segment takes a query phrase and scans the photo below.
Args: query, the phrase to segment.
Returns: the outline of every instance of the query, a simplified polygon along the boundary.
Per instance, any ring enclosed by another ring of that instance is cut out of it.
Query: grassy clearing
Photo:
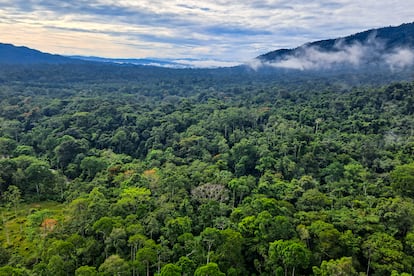
[[[51,215],[46,218],[51,218],[58,219],[63,217],[63,204],[51,201],[46,201],[44,202],[39,202],[27,204],[20,204],[16,213],[13,208],[9,209],[2,207],[0,210],[1,215],[0,217],[1,221],[0,230],[0,245],[8,249],[13,253],[19,255],[25,259],[28,260],[37,253],[40,246],[39,241],[41,241],[44,234],[41,224],[31,227],[28,222],[28,217],[32,214],[34,214],[39,211],[47,210]],[[37,235],[36,239],[29,239],[29,233],[36,233]]]

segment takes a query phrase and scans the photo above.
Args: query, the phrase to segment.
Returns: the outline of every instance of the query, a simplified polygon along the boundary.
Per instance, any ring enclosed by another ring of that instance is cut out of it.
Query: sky
[[[390,26],[397,26],[403,23],[413,22],[414,1],[408,0],[289,0],[247,0],[243,1],[223,0],[198,1],[192,0],[181,1],[173,0],[43,0],[0,0],[0,42],[29,47],[50,53],[68,55],[98,56],[112,58],[151,58],[174,59],[196,59],[188,62],[198,63],[202,66],[217,65],[223,66],[246,62],[261,54],[281,48],[294,48],[307,42],[324,39],[341,37],[369,29]]]

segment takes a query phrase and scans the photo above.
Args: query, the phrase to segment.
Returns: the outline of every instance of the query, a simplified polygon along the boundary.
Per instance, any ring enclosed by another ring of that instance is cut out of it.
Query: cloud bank
[[[384,59],[387,64],[392,68],[390,69],[399,69],[408,67],[413,65],[414,63],[414,49],[404,48],[395,48],[393,52],[389,53],[391,54],[384,55]]]
[[[269,66],[278,68],[302,70],[329,69],[339,66],[354,67],[374,65],[387,65],[390,69],[395,70],[403,69],[414,65],[414,49],[406,48],[401,48],[387,49],[385,41],[382,41],[375,38],[375,33],[363,43],[355,42],[351,44],[345,44],[343,40],[337,40],[332,50],[326,50],[316,46],[309,46],[305,45],[297,49],[291,54],[286,55],[274,61],[255,62],[250,65],[255,69],[261,66]]]

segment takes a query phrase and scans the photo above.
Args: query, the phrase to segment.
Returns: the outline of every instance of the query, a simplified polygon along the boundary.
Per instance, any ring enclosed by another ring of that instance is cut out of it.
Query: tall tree
[[[21,194],[20,190],[17,186],[11,185],[7,189],[2,196],[6,203],[9,207],[13,207],[15,214],[16,217],[17,215],[17,211],[19,204],[21,201]]]
[[[269,264],[272,268],[276,270],[278,264],[284,266],[285,276],[287,276],[290,271],[291,275],[294,276],[298,269],[307,268],[310,263],[311,252],[307,249],[305,245],[300,242],[292,240],[279,240],[269,244],[269,254],[268,260]]]

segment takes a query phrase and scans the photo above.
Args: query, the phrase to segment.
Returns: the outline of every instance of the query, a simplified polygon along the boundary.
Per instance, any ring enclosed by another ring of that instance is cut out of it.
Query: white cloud
[[[209,68],[226,67],[230,67],[240,65],[241,63],[229,61],[213,60],[189,60],[177,59],[179,60],[174,60],[174,62],[190,67],[205,68]]]
[[[359,65],[363,58],[366,57],[370,49],[375,48],[372,44],[361,45],[358,42],[351,45],[343,46],[341,42],[339,42],[333,51],[325,51],[315,47],[304,47],[302,51],[297,55],[288,57],[278,62],[272,63],[272,66],[283,68],[306,70],[309,69],[326,69],[338,64],[346,64],[355,66]]]
[[[290,54],[275,59],[275,60],[262,62],[258,61],[253,62],[250,66],[256,70],[264,65],[279,68],[302,70],[323,69],[329,69],[337,65],[357,67],[363,65],[376,64],[374,65],[384,64],[388,65],[391,69],[400,69],[414,65],[414,49],[404,48],[386,49],[384,42],[376,38],[374,32],[367,40],[361,43],[357,42],[346,44],[343,40],[339,39],[335,44],[331,50],[323,49],[316,46],[309,46],[305,45],[299,48]]]
[[[392,69],[399,69],[404,68],[410,66],[414,64],[414,51],[413,49],[403,48],[397,48],[399,49],[395,49],[392,53],[388,54],[385,58],[386,63],[389,64]]]

